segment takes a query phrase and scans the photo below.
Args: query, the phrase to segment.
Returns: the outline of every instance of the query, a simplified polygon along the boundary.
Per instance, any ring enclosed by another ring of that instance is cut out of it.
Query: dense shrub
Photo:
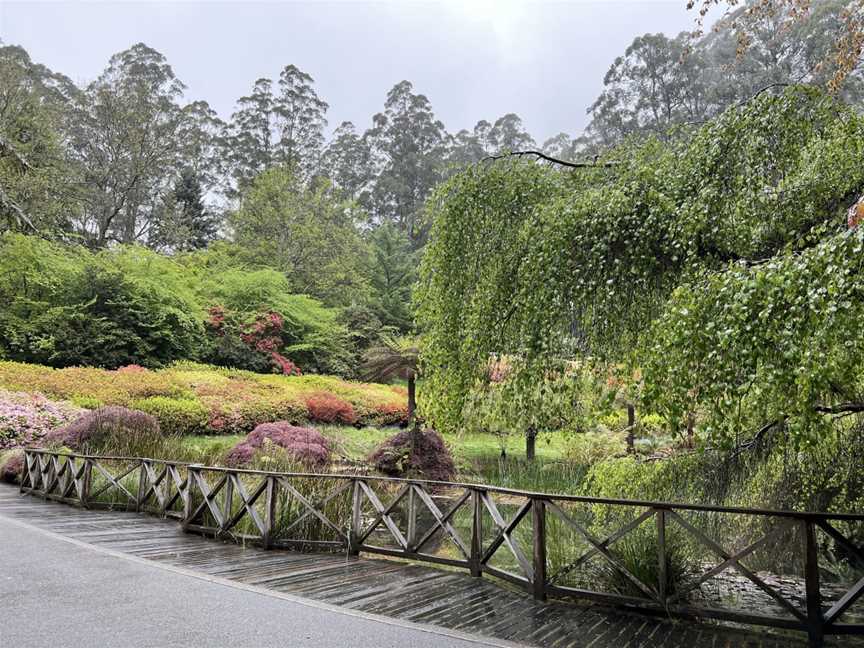
[[[19,483],[24,470],[24,455],[23,450],[17,449],[0,454],[0,482],[3,482],[15,484]]]
[[[154,417],[146,413],[117,406],[107,406],[84,414],[71,423],[56,429],[45,436],[47,445],[62,446],[85,452],[99,451],[107,447],[129,447],[144,442],[148,439],[160,436],[159,424]]]
[[[328,423],[338,423],[353,424],[357,421],[357,417],[351,404],[332,394],[325,392],[319,392],[311,395],[306,398],[306,405],[310,420]]]
[[[284,420],[271,423],[265,423],[258,426],[230,451],[226,457],[226,463],[231,466],[248,465],[258,453],[269,453],[277,449],[287,454],[290,458],[307,466],[319,468],[327,465],[330,460],[330,446],[328,440],[318,431],[314,429],[294,426]]]
[[[82,248],[51,243],[35,237],[7,234],[0,238],[0,300],[5,305],[0,314],[0,348],[8,359],[36,362],[53,366],[92,365],[112,368],[136,362],[158,367],[177,359],[195,357],[203,335],[200,308],[175,263],[152,252],[136,248],[90,252]]]
[[[134,405],[136,409],[151,415],[156,418],[163,433],[179,435],[184,434],[203,434],[208,432],[209,416],[208,409],[199,401],[189,398],[174,398],[162,396],[153,396],[146,399],[135,401]]]
[[[39,393],[10,392],[0,389],[0,450],[12,447],[38,445],[42,438],[54,428],[72,421],[80,415],[82,410],[69,403],[51,401]]]
[[[245,434],[261,423],[279,420],[300,424],[311,419],[329,422],[387,425],[403,422],[407,417],[405,389],[397,386],[350,382],[335,377],[316,375],[291,376],[267,375],[190,363],[178,363],[166,369],[150,370],[139,367],[122,367],[114,371],[78,367],[59,369],[21,363],[0,361],[0,389],[46,394],[50,398],[68,400],[85,409],[114,405],[144,410],[156,417],[165,432],[194,431],[230,434]],[[317,416],[309,413],[306,400],[314,397]]]
[[[268,351],[275,350],[305,372],[333,373],[344,375],[350,373],[350,341],[345,327],[337,322],[338,312],[305,295],[291,294],[290,285],[284,273],[269,269],[249,270],[235,266],[236,260],[221,255],[217,252],[204,251],[196,253],[182,260],[202,302],[211,310],[208,316],[208,340],[201,357],[211,363],[258,371],[273,372],[274,359]],[[257,342],[269,338],[282,349],[256,350]],[[281,319],[277,328],[267,321],[271,313]]]
[[[350,342],[345,327],[337,322],[337,311],[308,296],[292,294],[284,274],[271,270],[248,270],[233,258],[215,253],[216,265],[211,267],[207,251],[171,258],[136,246],[121,246],[94,252],[83,247],[50,242],[34,236],[7,233],[0,236],[0,340],[0,358],[60,367],[77,366],[119,367],[131,364],[154,368],[179,360],[205,359],[212,362],[267,372],[296,373],[298,366],[306,371],[350,374]],[[234,325],[232,336],[205,323],[219,324],[218,312],[223,312],[222,326]]]
[[[430,480],[445,481],[451,480],[455,474],[455,467],[452,455],[442,436],[432,428],[416,432],[408,430],[401,431],[387,440],[373,452],[369,459],[378,471],[390,476],[415,476]]]

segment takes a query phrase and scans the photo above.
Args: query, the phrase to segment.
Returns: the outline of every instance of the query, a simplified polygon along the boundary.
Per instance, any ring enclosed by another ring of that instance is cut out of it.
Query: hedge
[[[246,434],[260,424],[279,420],[298,425],[309,422],[383,426],[401,424],[407,420],[407,393],[403,387],[349,381],[337,377],[316,375],[288,376],[255,373],[192,363],[178,363],[164,369],[153,370],[132,366],[111,370],[88,367],[55,368],[9,361],[0,361],[0,389],[42,395],[51,399],[68,402],[80,408],[93,409],[104,406],[117,405],[143,411],[157,418],[163,432],[174,434]]]

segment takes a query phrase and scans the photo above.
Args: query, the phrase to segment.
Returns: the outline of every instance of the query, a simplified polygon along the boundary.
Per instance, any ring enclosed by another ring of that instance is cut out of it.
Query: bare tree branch
[[[864,403],[856,402],[849,402],[847,403],[843,403],[833,406],[818,405],[814,408],[818,413],[833,414],[858,413],[864,412]]]
[[[32,221],[19,205],[12,200],[5,192],[1,186],[0,188],[0,206],[4,207],[13,213],[14,217],[19,221],[19,223],[35,231],[38,231]]]
[[[0,135],[0,157],[11,157],[18,167],[21,172],[30,171],[32,167],[23,156],[22,156]]]
[[[538,158],[554,164],[571,168],[587,168],[596,167],[601,168],[618,166],[619,162],[605,162],[599,163],[596,158],[592,161],[567,161],[552,157],[540,151],[532,150],[526,150],[524,151],[515,151],[493,156],[488,156],[482,159],[481,162],[497,160],[512,157],[534,156]]]

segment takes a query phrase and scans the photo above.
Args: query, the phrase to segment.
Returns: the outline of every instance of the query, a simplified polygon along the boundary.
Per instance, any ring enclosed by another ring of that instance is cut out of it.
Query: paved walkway
[[[535,603],[530,597],[486,579],[474,579],[464,574],[387,560],[260,550],[183,534],[176,523],[132,513],[87,511],[18,494],[16,489],[0,485],[0,608],[3,612],[0,639],[10,646],[240,646],[391,647],[533,645],[554,648],[693,648],[705,646],[782,648],[805,645],[795,640],[627,614],[587,604]]]

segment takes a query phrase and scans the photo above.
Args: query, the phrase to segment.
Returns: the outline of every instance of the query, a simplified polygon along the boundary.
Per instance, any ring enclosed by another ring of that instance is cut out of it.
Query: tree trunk
[[[412,444],[416,448],[420,442],[421,436],[420,426],[416,420],[415,411],[416,413],[416,391],[415,374],[412,372],[408,374],[408,425],[411,432]]]
[[[414,422],[416,406],[416,393],[415,376],[413,372],[409,372],[408,377],[408,425],[411,426]]]
[[[537,431],[532,425],[526,430],[526,459],[532,462],[535,458],[535,454]]]
[[[627,417],[628,421],[627,444],[627,454],[635,454],[635,407],[631,404],[627,404]]]
[[[687,426],[687,448],[694,448],[694,425],[695,425],[693,412],[687,414],[687,418],[686,422]]]

